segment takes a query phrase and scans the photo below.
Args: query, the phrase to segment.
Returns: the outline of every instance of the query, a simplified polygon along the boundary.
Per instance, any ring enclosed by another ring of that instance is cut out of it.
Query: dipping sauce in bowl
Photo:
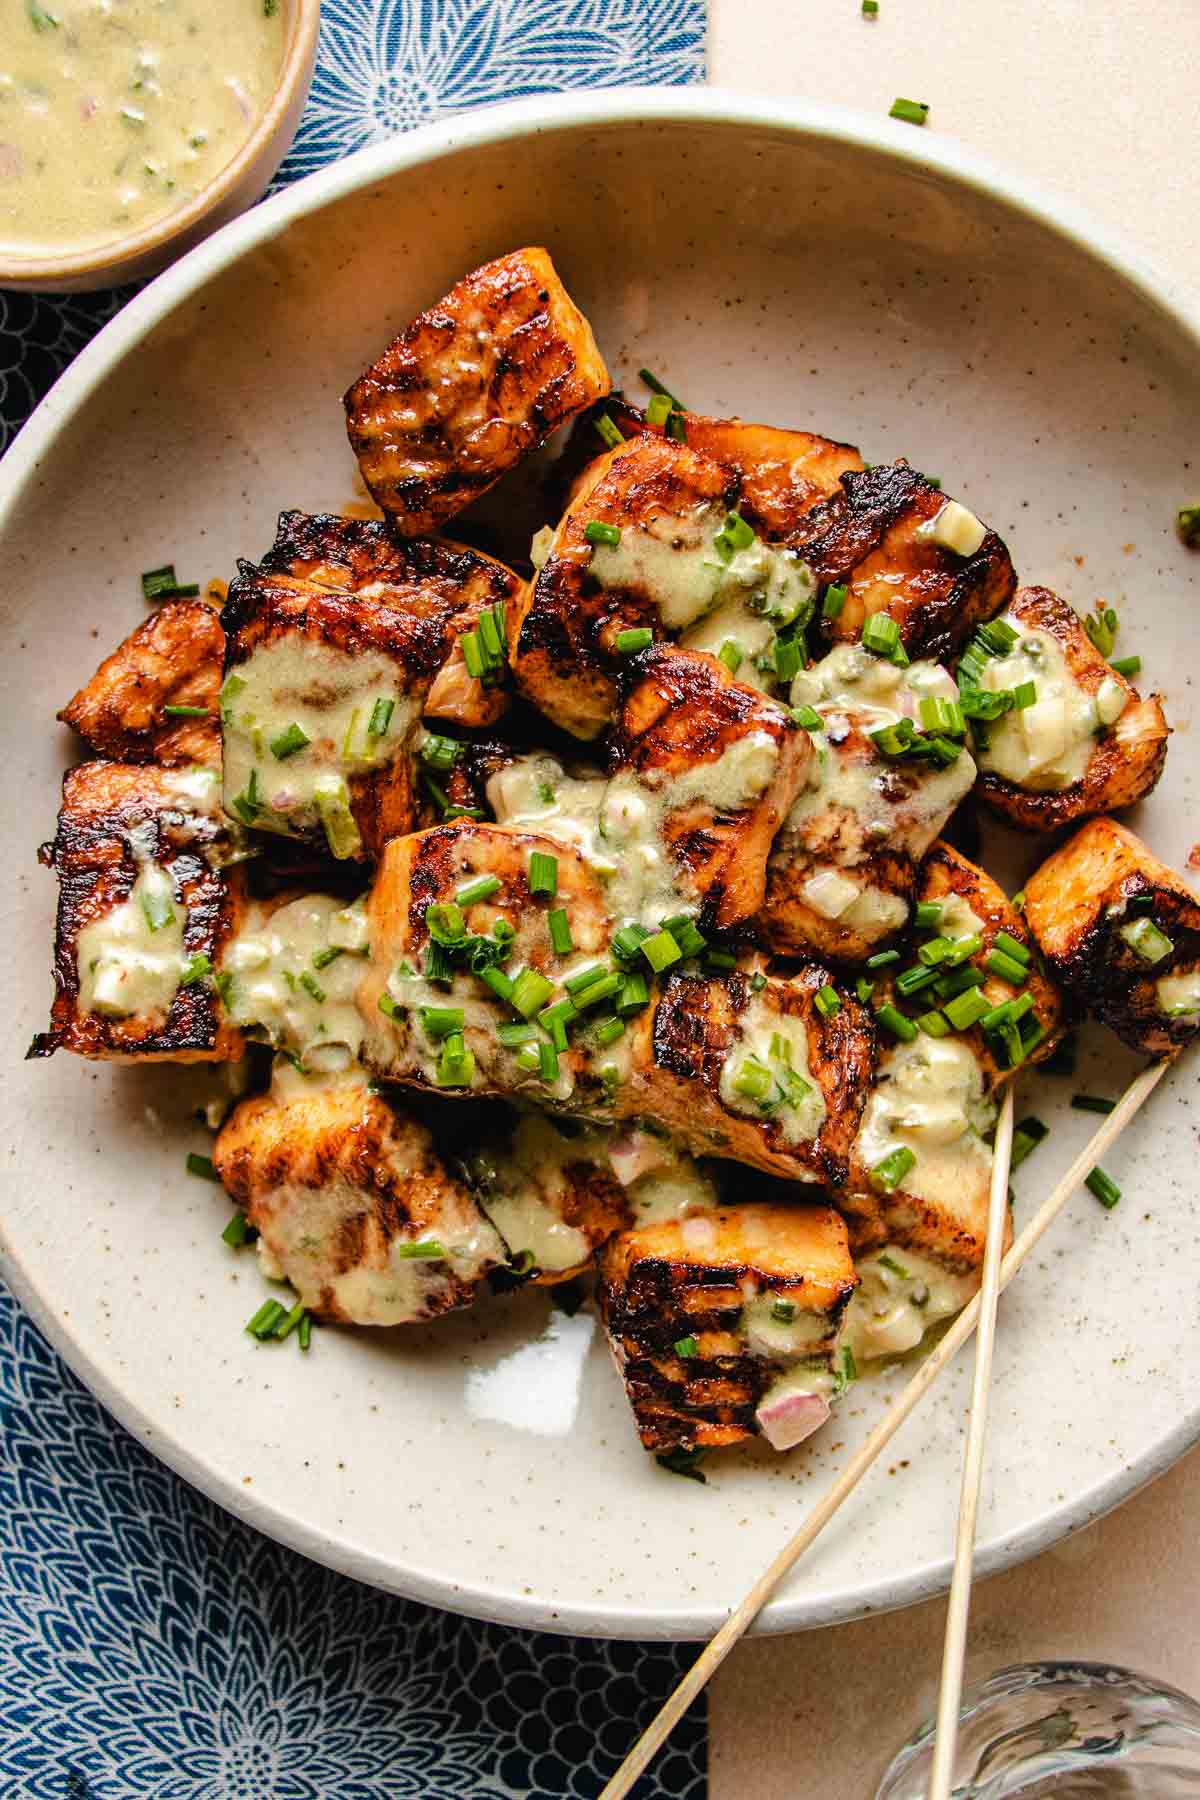
[[[279,82],[286,38],[280,0],[6,0],[0,43],[0,252],[31,257],[64,249],[83,250],[128,236],[183,208],[236,156],[265,112]]]

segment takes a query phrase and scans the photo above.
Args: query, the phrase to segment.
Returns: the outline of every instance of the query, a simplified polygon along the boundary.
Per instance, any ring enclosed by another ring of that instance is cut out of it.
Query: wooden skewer
[[[722,1626],[675,1689],[602,1792],[600,1800],[623,1800],[687,1709],[799,1559],[889,1443],[949,1361],[974,1332],[980,1311],[980,1295],[976,1295],[902,1390],[841,1475]],[[1171,1063],[1169,1058],[1149,1066],[1137,1077],[1010,1248],[1001,1265],[1000,1287],[1003,1291],[1081,1183],[1144,1102]]]
[[[949,1800],[960,1707],[978,1511],[982,1479],[1004,1238],[1012,1144],[1015,1081],[1009,1083],[995,1133],[982,1282],[980,1292],[971,1410],[963,1464],[959,1519],[945,1636],[929,1800]]]

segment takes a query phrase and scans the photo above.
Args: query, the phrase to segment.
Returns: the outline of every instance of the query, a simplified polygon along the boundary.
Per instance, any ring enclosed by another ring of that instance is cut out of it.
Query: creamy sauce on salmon
[[[1009,711],[987,726],[987,746],[978,752],[979,767],[1015,785],[1037,791],[1056,791],[1083,779],[1100,731],[1116,722],[1129,699],[1128,691],[1109,677],[1093,695],[1075,678],[1062,647],[1052,633],[1024,628],[1020,619],[1006,614],[1004,620],[1019,637],[1007,655],[988,660],[979,681],[986,691],[999,692],[1033,684],[1036,696],[1031,704]]]

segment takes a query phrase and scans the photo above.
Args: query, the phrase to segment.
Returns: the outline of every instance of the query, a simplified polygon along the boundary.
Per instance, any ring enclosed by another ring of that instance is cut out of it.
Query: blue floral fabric
[[[566,1639],[480,1624],[367,1590],[282,1549],[220,1511],[147,1454],[67,1371],[8,1294],[0,1290],[0,1793],[10,1800],[556,1800],[595,1796],[693,1656],[690,1648]],[[484,102],[568,88],[702,80],[705,0],[325,0],[313,94],[280,182],[396,132]],[[75,354],[130,296],[125,292],[63,297],[0,293],[0,450]],[[705,1790],[703,1714],[694,1710],[636,1792],[640,1799],[701,1800]]]

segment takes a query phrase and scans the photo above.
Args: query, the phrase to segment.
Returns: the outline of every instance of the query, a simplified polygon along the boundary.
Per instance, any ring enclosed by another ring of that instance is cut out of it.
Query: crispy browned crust
[[[547,1272],[535,1266],[526,1276],[531,1285],[555,1286],[590,1271],[594,1254],[618,1232],[626,1229],[632,1224],[632,1210],[625,1191],[612,1172],[583,1156],[562,1166],[563,1186],[554,1193],[553,1200],[562,1223],[583,1234],[589,1245],[589,1255],[572,1267]],[[465,1179],[488,1219],[493,1219],[488,1204],[491,1190],[487,1170],[489,1153],[503,1166],[508,1146],[501,1140],[490,1145],[485,1143],[480,1154],[471,1157],[464,1168]],[[500,1233],[511,1258],[517,1258],[528,1247],[515,1240],[507,1241]],[[539,1187],[538,1196],[545,1203],[551,1197]]]
[[[513,674],[520,691],[559,727],[585,740],[598,736],[611,722],[616,703],[617,633],[630,627],[649,626],[658,638],[664,635],[654,595],[631,588],[601,587],[590,574],[593,548],[584,535],[587,524],[596,519],[626,529],[659,517],[684,520],[706,505],[730,505],[736,495],[736,477],[715,461],[660,435],[646,433],[592,462],[576,486],[547,561],[524,592],[511,636]]]
[[[28,1055],[42,1058],[61,1048],[86,1057],[110,1060],[230,1061],[239,1059],[245,1050],[241,1033],[224,1020],[223,1010],[211,983],[199,982],[179,989],[166,1019],[106,1018],[78,1010],[77,942],[82,928],[127,899],[139,872],[128,836],[135,827],[153,838],[152,859],[169,871],[188,913],[183,943],[186,953],[206,953],[215,967],[223,945],[234,932],[245,900],[241,868],[212,868],[204,852],[217,845],[224,829],[219,822],[183,811],[167,771],[95,760],[66,774],[56,836],[43,850],[41,859],[54,869],[60,888],[54,950],[55,993],[49,1031],[36,1035]]]
[[[826,1345],[831,1344],[856,1283],[842,1219],[829,1207],[751,1205],[704,1215],[715,1232],[712,1247],[689,1248],[685,1223],[675,1221],[621,1233],[601,1252],[599,1298],[601,1313],[643,1445],[649,1450],[711,1448],[734,1443],[756,1434],[755,1410],[781,1366],[751,1352],[738,1332],[747,1283],[806,1312],[820,1312],[827,1326]],[[673,1347],[683,1337],[696,1337],[699,1354],[683,1360]],[[759,1226],[762,1240],[752,1246],[747,1240],[747,1224]]]
[[[989,530],[979,550],[967,559],[914,536],[919,525],[938,514],[947,496],[903,461],[843,475],[838,493],[809,510],[787,541],[803,555],[821,582],[847,585],[848,596],[837,619],[817,621],[829,642],[858,640],[866,617],[883,610],[896,620],[909,657],[945,658],[963,645],[975,627],[1001,611],[1015,591],[1016,577],[1007,549],[995,532]]]
[[[195,763],[220,767],[220,730],[217,697],[221,681],[224,635],[217,612],[199,600],[166,601],[132,631],[56,716],[74,729],[99,756],[127,763],[154,762],[165,766]],[[168,705],[206,708],[204,718],[176,718],[165,713]]]
[[[737,742],[758,733],[770,738],[779,752],[773,776],[756,803],[738,812],[725,812],[701,800],[667,814],[663,824],[663,841],[702,899],[701,922],[726,929],[755,915],[763,901],[769,848],[816,755],[809,735],[792,726],[782,708],[753,689],[738,683],[721,662],[708,656],[658,644],[632,660],[621,676],[621,704],[613,742],[614,763],[633,770],[650,785],[715,762]]]
[[[266,573],[288,575],[382,603],[394,611],[408,614],[420,625],[422,673],[430,679],[423,707],[427,715],[472,728],[487,727],[504,715],[512,700],[507,672],[486,687],[467,674],[460,645],[461,635],[477,627],[481,613],[498,603],[512,616],[524,584],[505,564],[472,548],[443,539],[403,539],[385,521],[348,519],[337,515],[308,515],[293,511],[280,514],[276,540],[260,566]]]
[[[1093,695],[1106,679],[1117,681],[1130,697],[1118,721],[1096,739],[1083,779],[1059,790],[1038,792],[1015,786],[993,772],[980,769],[976,788],[992,808],[1020,828],[1041,832],[1056,830],[1085,818],[1132,805],[1153,791],[1165,765],[1169,731],[1159,694],[1142,700],[1134,686],[1110,666],[1089,639],[1080,618],[1072,607],[1046,588],[1028,587],[1019,590],[1008,611],[1026,626],[1055,637],[1080,688]]]
[[[666,980],[658,1000],[638,1021],[632,1080],[622,1107],[665,1124],[697,1155],[719,1155],[792,1180],[822,1180],[835,1189],[844,1183],[877,1059],[877,1037],[870,1015],[850,994],[842,991],[840,1010],[827,1018],[813,1005],[816,992],[831,981],[828,970],[810,963],[788,980],[770,979],[761,996],[777,1012],[804,1020],[810,1070],[824,1097],[828,1112],[815,1140],[789,1145],[778,1118],[761,1118],[727,1108],[720,1097],[721,1070],[739,1040],[739,1020],[753,998],[750,977],[740,972],[718,977],[675,975]]]
[[[369,491],[405,536],[431,532],[480,495],[567,420],[610,390],[610,380],[587,321],[570,299],[545,249],[533,247],[514,251],[467,274],[433,308],[419,315],[353,385],[345,397],[348,435]]]
[[[1158,859],[1134,833],[1113,819],[1092,819],[1043,863],[1025,885],[1025,916],[1046,960],[1069,993],[1104,1022],[1131,1048],[1152,1055],[1169,1055],[1191,1042],[1200,1028],[1200,1015],[1172,1018],[1157,1011],[1155,985],[1161,977],[1185,972],[1200,965],[1200,901],[1175,871]],[[1173,952],[1159,964],[1147,965],[1120,936],[1120,927],[1143,913],[1172,941]]]
[[[753,423],[739,418],[718,418],[687,412],[682,415],[687,446],[720,462],[738,478],[738,512],[769,540],[786,537],[817,502],[839,491],[840,476],[864,467],[858,448],[808,432]],[[646,430],[665,437],[665,425],[650,425],[642,410],[623,401],[611,401],[606,409],[626,438]]]
[[[983,922],[983,949],[975,960],[981,965],[993,946],[996,935],[1002,930],[1033,951],[1038,946],[1028,918],[1015,910],[1001,888],[987,872],[941,840],[930,851],[921,866],[917,901],[936,901],[954,893],[966,900]],[[1033,1064],[1050,1055],[1061,1037],[1065,1024],[1063,1000],[1059,987],[1034,956],[1026,989],[1034,996],[1036,1017],[1046,1026],[1046,1034],[1027,1059]],[[1000,1069],[978,1026],[966,1034],[992,1088],[1007,1079],[1011,1072]],[[996,1006],[1014,997],[1014,990],[998,977],[988,974],[980,991]]]
[[[487,1227],[467,1190],[447,1173],[425,1128],[366,1087],[316,1088],[288,1101],[267,1093],[240,1103],[219,1134],[212,1157],[227,1191],[242,1207],[307,1308],[322,1319],[351,1324],[378,1323],[338,1304],[334,1280],[361,1268],[386,1273],[391,1249],[400,1242],[437,1237],[448,1221],[473,1223],[486,1235]],[[453,1263],[442,1263],[419,1316],[429,1319],[473,1302],[478,1285],[455,1274]],[[481,1259],[480,1274],[502,1261],[498,1253]],[[295,1247],[307,1224],[310,1249]]]

